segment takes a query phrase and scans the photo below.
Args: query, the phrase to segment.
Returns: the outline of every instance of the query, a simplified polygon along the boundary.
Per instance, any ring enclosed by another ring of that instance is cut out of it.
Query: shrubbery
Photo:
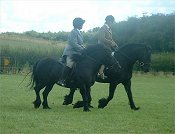
[[[155,53],[157,54],[153,54],[152,59],[152,63],[151,68],[152,66],[152,71],[157,72],[161,71],[166,72],[175,72],[175,57],[174,53]]]
[[[13,39],[13,41],[7,40],[9,41],[3,41],[2,39],[0,44],[1,50],[1,55],[2,55],[6,57],[10,57],[10,65],[14,67],[23,68],[25,68],[27,64],[27,66],[32,67],[33,64],[40,59],[46,57],[50,57],[59,58],[62,54],[64,47],[66,43],[64,42],[55,42],[55,44],[47,42],[48,43],[44,44],[40,42],[35,43],[31,42],[19,41],[15,42]],[[155,72],[163,71],[166,72],[175,72],[174,67],[175,60],[174,53],[153,53],[152,56],[151,70]],[[137,66],[133,69],[137,70]]]

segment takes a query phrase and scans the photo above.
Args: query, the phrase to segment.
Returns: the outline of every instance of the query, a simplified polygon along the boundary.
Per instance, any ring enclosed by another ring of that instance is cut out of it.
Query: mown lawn
[[[80,109],[73,109],[72,105],[68,106],[63,106],[62,104],[64,95],[68,93],[68,89],[62,88],[56,85],[49,95],[48,99],[51,109],[52,110],[43,110],[41,106],[39,109],[34,109],[32,102],[35,98],[34,91],[26,87],[29,81],[28,77],[19,87],[19,84],[25,76],[22,75],[4,75],[0,74],[0,134],[7,134],[11,133],[16,134],[20,133],[33,134],[63,134],[67,133],[84,134],[88,133],[90,134],[99,133],[103,134],[112,133],[129,134],[133,133],[140,134],[162,134],[175,133],[175,83],[175,77],[171,75],[166,76],[162,75],[154,76],[150,74],[145,75],[135,74],[132,80],[133,95],[136,105],[142,108],[138,111],[131,110],[128,104],[128,100],[126,94],[122,85],[119,85],[114,97],[114,98],[105,109],[98,109],[98,99],[99,99],[108,95],[108,85],[96,83],[92,89],[92,105],[95,107],[89,112],[83,112],[82,108]],[[79,92],[76,92],[74,102],[81,99]]]

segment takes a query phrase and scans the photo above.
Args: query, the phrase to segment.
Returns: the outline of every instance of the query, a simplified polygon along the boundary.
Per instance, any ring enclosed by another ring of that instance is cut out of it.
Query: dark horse
[[[147,45],[141,44],[130,44],[120,47],[119,49],[116,53],[115,51],[114,57],[118,60],[121,67],[121,71],[119,72],[114,71],[114,69],[112,69],[106,68],[105,73],[105,74],[109,78],[104,80],[97,78],[96,79],[97,82],[105,83],[109,83],[109,95],[107,98],[103,98],[99,100],[99,103],[98,108],[104,108],[109,102],[113,98],[115,90],[118,84],[122,83],[124,85],[129,101],[131,109],[136,110],[140,109],[138,108],[140,107],[136,107],[132,96],[131,86],[131,82],[133,66],[136,61],[138,61],[140,66],[143,70],[144,72],[148,72],[150,67],[151,59],[151,47]],[[71,103],[73,99],[73,95],[75,91],[74,89],[71,89],[70,94],[65,96],[64,103],[62,104],[67,105]],[[74,105],[74,108],[82,107],[82,102],[80,101]]]
[[[87,105],[91,102],[88,101],[92,101],[88,98],[90,95],[90,88],[95,82],[95,78],[101,65],[101,64],[105,64],[107,66],[111,66],[116,69],[119,65],[114,56],[111,55],[111,53],[110,49],[109,49],[104,46],[100,44],[96,44],[98,45],[91,45],[86,48],[83,53],[83,57],[78,61],[77,60],[76,66],[74,70],[74,74],[69,82],[67,82],[67,86],[65,87],[73,89],[79,88],[83,99],[83,103],[84,111],[89,111],[89,106]],[[46,58],[39,61],[33,66],[32,81],[32,88],[34,85],[34,89],[36,94],[36,99],[33,103],[35,108],[39,108],[41,103],[40,94],[40,90],[44,88],[45,87],[44,91],[43,92],[43,102],[42,104],[44,109],[50,109],[47,99],[49,93],[52,89],[54,85],[54,84],[58,82],[60,77],[61,77],[62,71],[65,65],[62,63],[54,59],[50,58]]]

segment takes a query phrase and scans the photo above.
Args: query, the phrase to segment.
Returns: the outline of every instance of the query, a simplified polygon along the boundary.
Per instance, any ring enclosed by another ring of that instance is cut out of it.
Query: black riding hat
[[[81,19],[83,18],[78,17],[74,19],[73,22],[73,26],[76,27],[82,26],[85,22],[85,20]]]
[[[115,19],[112,15],[108,15],[107,17],[106,15],[105,21],[109,21],[114,22],[115,20]]]

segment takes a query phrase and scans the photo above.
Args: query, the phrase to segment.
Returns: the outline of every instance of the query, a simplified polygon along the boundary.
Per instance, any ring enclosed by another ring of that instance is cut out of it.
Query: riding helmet
[[[81,19],[83,18],[78,17],[74,19],[73,22],[73,26],[76,27],[82,26],[85,22],[85,20]]]
[[[105,21],[109,21],[114,22],[115,20],[115,19],[112,15],[108,15],[107,17],[106,15]]]

